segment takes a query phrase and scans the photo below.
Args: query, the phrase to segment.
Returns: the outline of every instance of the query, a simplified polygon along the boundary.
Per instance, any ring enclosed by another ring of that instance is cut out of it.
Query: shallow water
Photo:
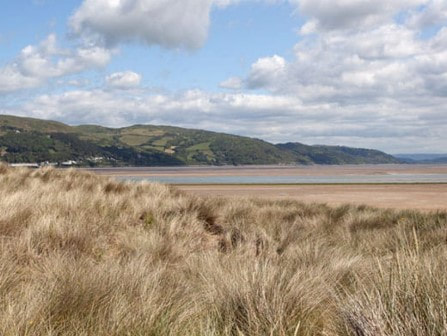
[[[273,185],[280,184],[369,184],[392,183],[447,183],[447,165],[415,165],[395,164],[393,165],[351,165],[329,166],[318,165],[310,166],[236,166],[214,167],[210,166],[170,167],[134,167],[112,168],[99,168],[90,170],[101,175],[112,176],[118,180],[137,181],[151,181],[172,184],[269,184]]]
[[[123,175],[116,178],[120,180],[143,181],[148,181],[172,184],[274,184],[344,184],[348,183],[355,184],[368,183],[372,184],[377,183],[447,183],[447,174],[395,174],[391,175],[334,175],[312,176],[295,175],[279,176],[272,175],[264,176],[260,175],[252,176],[228,175],[222,176],[215,175],[209,176],[165,176],[161,175],[149,176],[141,176]]]

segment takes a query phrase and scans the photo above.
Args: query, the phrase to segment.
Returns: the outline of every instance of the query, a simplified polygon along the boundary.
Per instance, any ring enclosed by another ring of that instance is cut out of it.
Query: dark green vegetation
[[[119,166],[146,166],[207,165],[292,164],[352,164],[399,163],[398,159],[377,150],[324,146],[309,146],[298,143],[291,143],[275,145],[262,140],[220,133],[167,126],[138,125],[116,129],[92,125],[70,126],[58,122],[10,116],[0,116],[0,160],[11,163],[42,162],[58,162],[73,160],[84,166],[108,165]]]
[[[368,163],[372,164],[377,163],[395,163],[399,160],[378,150],[358,148],[354,148],[342,146],[324,146],[322,145],[310,146],[298,143],[287,143],[285,144],[278,144],[277,146],[282,149],[291,151],[297,155],[317,164],[363,164]]]

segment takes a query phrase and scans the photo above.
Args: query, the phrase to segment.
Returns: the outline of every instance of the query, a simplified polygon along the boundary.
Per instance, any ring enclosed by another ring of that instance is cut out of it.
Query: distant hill
[[[447,164],[447,154],[445,157],[441,157],[436,159],[431,160],[428,162],[426,163],[442,164]]]
[[[447,163],[447,154],[396,154],[395,157],[408,163]]]
[[[314,163],[319,164],[335,165],[346,164],[365,164],[388,163],[399,163],[399,160],[392,156],[377,150],[347,147],[343,146],[325,146],[321,145],[311,146],[298,143],[287,143],[277,145],[280,149],[288,150]]]
[[[76,161],[83,166],[161,166],[196,165],[238,165],[261,164],[363,164],[396,163],[401,162],[393,156],[374,150],[334,146],[310,146],[298,143],[274,144],[258,139],[208,131],[167,126],[137,125],[117,129],[93,125],[71,126],[58,122],[27,118],[0,115],[0,160],[11,163]]]

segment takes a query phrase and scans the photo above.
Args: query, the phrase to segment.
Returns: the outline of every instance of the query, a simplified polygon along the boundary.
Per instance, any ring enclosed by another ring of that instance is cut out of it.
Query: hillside
[[[291,143],[275,145],[259,139],[214,132],[168,126],[137,125],[121,128],[110,128],[93,125],[70,126],[58,122],[27,118],[0,115],[0,160],[11,163],[42,162],[58,162],[73,160],[84,166],[110,165],[115,166],[164,166],[187,165],[238,165],[261,164],[347,164],[376,163],[398,163],[398,159],[379,151],[346,147],[310,146],[297,143]]]
[[[323,145],[310,146],[298,143],[288,143],[276,145],[280,148],[291,151],[297,155],[301,156],[310,161],[317,164],[336,164],[334,165],[343,164],[373,164],[382,162],[385,163],[397,163],[400,161],[392,156],[377,150],[357,148],[353,148],[342,146],[321,146]]]

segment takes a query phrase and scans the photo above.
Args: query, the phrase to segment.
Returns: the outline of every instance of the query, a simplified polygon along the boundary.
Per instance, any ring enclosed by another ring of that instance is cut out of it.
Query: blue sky
[[[164,124],[207,129],[257,137],[273,142],[298,141],[313,144],[335,144],[375,148],[391,152],[444,152],[447,139],[447,2],[442,0],[98,0],[19,0],[2,3],[0,26],[0,114],[10,114],[57,120],[71,124],[94,123],[114,127],[137,123]]]
[[[194,50],[168,49],[155,45],[151,46],[129,43],[121,47],[120,51],[104,69],[99,69],[100,73],[81,74],[81,77],[97,82],[103,78],[104,73],[131,69],[143,75],[142,85],[171,90],[185,90],[193,87],[208,90],[218,90],[220,82],[228,77],[247,72],[254,61],[263,56],[278,53],[285,56],[292,57],[291,47],[297,40],[296,30],[302,25],[302,19],[294,13],[294,9],[289,3],[275,4],[246,2],[239,5],[210,11],[211,21],[207,39],[202,47]],[[54,32],[61,39],[60,44],[70,45],[77,42],[72,40],[67,22],[82,1],[28,0],[9,2],[3,9],[5,20],[0,21],[1,40],[2,48],[0,54],[1,66],[10,61],[28,44],[37,44]]]

